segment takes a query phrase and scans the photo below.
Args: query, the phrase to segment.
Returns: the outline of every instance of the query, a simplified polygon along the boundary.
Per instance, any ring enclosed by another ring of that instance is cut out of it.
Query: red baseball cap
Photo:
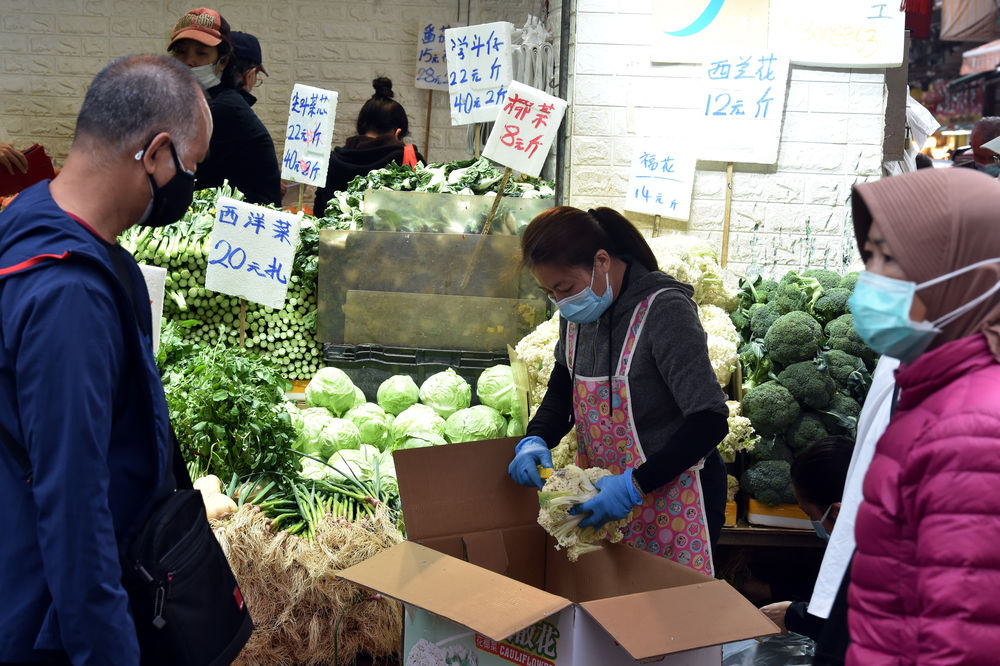
[[[205,8],[197,8],[189,11],[177,21],[171,33],[168,50],[180,39],[191,39],[209,46],[216,46],[223,41],[231,44],[230,28],[228,23],[217,11]]]

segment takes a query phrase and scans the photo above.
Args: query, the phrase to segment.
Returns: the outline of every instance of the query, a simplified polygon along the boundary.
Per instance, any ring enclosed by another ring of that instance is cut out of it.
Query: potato
[[[203,498],[206,508],[206,515],[209,520],[220,519],[225,517],[235,512],[238,508],[235,501],[220,492],[206,496],[203,492]]]
[[[218,476],[210,474],[200,478],[193,482],[193,488],[199,490],[207,497],[214,494],[221,493],[222,487],[222,483]]]

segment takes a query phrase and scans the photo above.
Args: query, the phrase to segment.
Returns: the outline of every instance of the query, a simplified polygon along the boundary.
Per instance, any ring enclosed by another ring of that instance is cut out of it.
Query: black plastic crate
[[[473,405],[478,402],[475,390],[478,377],[485,369],[498,364],[509,364],[509,358],[506,352],[498,352],[391,347],[375,344],[328,344],[324,345],[323,364],[342,369],[365,394],[368,400],[375,401],[378,388],[382,382],[394,375],[401,374],[411,375],[419,387],[428,376],[450,368],[469,382],[473,392]]]

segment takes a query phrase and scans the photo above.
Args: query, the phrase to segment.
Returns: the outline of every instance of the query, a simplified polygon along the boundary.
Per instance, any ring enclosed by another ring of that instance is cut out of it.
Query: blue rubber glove
[[[597,495],[589,500],[571,507],[567,513],[574,515],[585,513],[591,513],[578,524],[579,528],[592,527],[597,530],[607,522],[620,520],[626,517],[634,507],[642,503],[642,497],[632,481],[633,469],[629,469],[622,474],[608,476],[598,479],[595,484],[599,491]]]
[[[540,489],[544,486],[538,470],[538,466],[552,468],[553,464],[550,450],[544,440],[537,436],[529,436],[522,439],[515,448],[515,456],[508,468],[509,475],[519,484],[525,486],[535,486]]]

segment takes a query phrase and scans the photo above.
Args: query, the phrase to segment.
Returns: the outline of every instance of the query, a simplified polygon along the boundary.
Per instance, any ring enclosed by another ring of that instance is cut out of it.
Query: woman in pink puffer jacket
[[[867,266],[850,301],[858,334],[877,351],[903,361],[896,373],[898,399],[888,428],[880,440],[864,481],[864,500],[857,514],[855,551],[848,594],[850,642],[846,663],[864,666],[915,664],[1000,665],[1000,292],[1000,183],[970,169],[928,169],[855,187],[853,201],[855,233]]]

